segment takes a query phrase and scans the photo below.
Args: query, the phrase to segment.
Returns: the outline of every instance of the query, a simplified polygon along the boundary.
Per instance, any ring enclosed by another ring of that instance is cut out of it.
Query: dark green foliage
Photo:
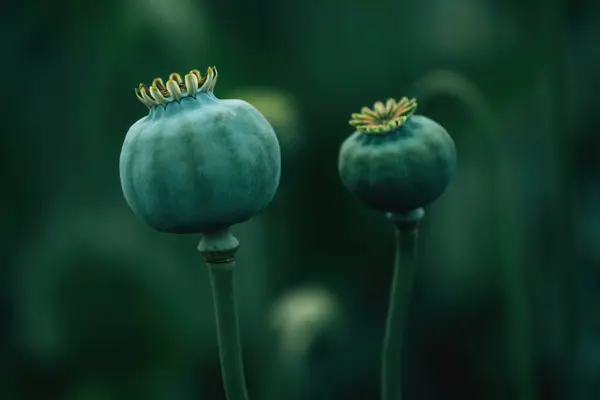
[[[302,148],[289,147],[282,154],[284,194],[278,192],[274,206],[240,228],[240,268],[238,276],[241,328],[252,400],[257,400],[269,376],[264,355],[273,348],[263,324],[269,303],[286,290],[304,282],[318,282],[340,294],[349,323],[344,346],[335,348],[312,369],[310,393],[332,393],[327,399],[378,399],[379,356],[391,268],[393,245],[389,223],[356,203],[340,182],[336,166],[339,144],[352,132],[346,123],[350,112],[376,99],[403,95],[421,97],[411,90],[413,82],[432,68],[454,69],[479,86],[496,111],[492,146],[474,116],[449,94],[419,105],[419,112],[439,122],[451,133],[460,155],[460,167],[444,195],[429,207],[421,230],[420,261],[407,337],[408,400],[474,400],[515,399],[507,344],[507,302],[515,291],[501,276],[503,260],[509,257],[526,277],[524,289],[533,311],[533,378],[540,400],[597,400],[600,396],[600,336],[597,319],[598,287],[598,162],[599,2],[434,0],[414,2],[384,1],[162,1],[139,0],[98,2],[36,1],[3,3],[0,28],[2,90],[0,232],[1,251],[0,342],[0,398],[5,399],[93,400],[94,393],[132,393],[124,399],[223,400],[207,273],[195,248],[199,238],[154,233],[127,210],[119,182],[118,159],[126,130],[145,112],[132,93],[138,82],[203,65],[216,64],[222,77],[216,95],[229,93],[240,87],[272,87],[291,93],[302,128]],[[81,359],[56,332],[67,332],[81,354],[96,357],[106,365],[113,356],[115,372],[139,377],[108,390],[95,380],[110,373],[97,366],[87,382],[81,380]],[[42,344],[24,347],[29,338],[18,323],[25,313],[24,297],[35,295],[42,299],[30,307],[38,322],[29,330]],[[33,292],[11,277],[30,271],[36,286],[62,288],[64,293]],[[75,233],[66,233],[82,205],[97,218]],[[488,160],[501,158],[508,187],[500,189]],[[112,345],[82,327],[94,327],[122,349],[138,343],[120,354],[99,351]],[[516,227],[496,233],[496,222],[515,216]],[[131,222],[131,228],[101,229],[102,221]],[[96,251],[82,251],[74,241],[84,236]],[[147,371],[160,364],[167,370],[161,379]],[[507,237],[517,244],[508,250],[498,244]],[[137,241],[129,250],[113,252],[118,242],[128,246]],[[34,264],[22,261],[23,253],[38,257]],[[166,301],[186,292],[189,301]],[[174,271],[173,281],[155,271]],[[183,342],[201,348],[186,352]],[[158,256],[165,245],[170,255]]]

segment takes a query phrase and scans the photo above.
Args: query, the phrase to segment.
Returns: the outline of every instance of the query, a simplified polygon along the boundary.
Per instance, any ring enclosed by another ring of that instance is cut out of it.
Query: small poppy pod
[[[399,101],[390,98],[386,103],[377,102],[372,110],[364,106],[360,113],[353,114],[350,123],[357,131],[345,140],[340,149],[338,164],[339,173],[344,184],[359,200],[372,209],[393,213],[404,214],[425,206],[435,200],[443,193],[450,181],[456,165],[456,150],[453,140],[442,126],[426,117],[413,114],[417,106],[416,100],[404,97]]]
[[[132,125],[125,138],[120,157],[120,177],[124,197],[135,214],[159,231],[174,233],[210,233],[225,229],[234,224],[246,221],[260,212],[271,202],[279,185],[281,165],[280,147],[273,128],[258,110],[243,100],[220,100],[212,93],[217,79],[217,68],[209,68],[206,76],[202,78],[198,70],[193,70],[182,79],[178,74],[172,74],[166,84],[158,77],[149,88],[141,83],[136,92],[138,99],[150,109],[149,114]]]

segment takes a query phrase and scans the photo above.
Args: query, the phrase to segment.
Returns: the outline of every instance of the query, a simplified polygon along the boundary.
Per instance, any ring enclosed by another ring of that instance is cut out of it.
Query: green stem
[[[390,298],[383,345],[381,378],[382,400],[402,400],[402,361],[403,339],[409,308],[416,266],[416,246],[418,234],[418,221],[424,213],[419,208],[417,220],[394,220],[396,228],[396,251]]]
[[[213,293],[221,367],[222,377],[227,400],[247,400],[248,398],[244,374],[241,343],[239,330],[238,313],[234,287],[233,272],[235,261],[214,264],[207,261]]]
[[[235,255],[240,244],[228,228],[222,231],[203,235],[198,247],[208,267],[213,295],[222,378],[227,400],[248,400],[242,357],[242,351],[239,328],[239,322],[236,297],[235,296],[233,271],[235,266]]]

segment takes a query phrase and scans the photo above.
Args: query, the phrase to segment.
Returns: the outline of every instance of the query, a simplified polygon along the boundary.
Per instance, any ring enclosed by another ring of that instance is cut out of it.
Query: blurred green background
[[[600,114],[596,108],[600,79],[600,3],[592,1],[402,0],[203,0],[7,1],[0,16],[1,74],[2,78],[0,156],[2,191],[0,198],[0,399],[147,400],[223,399],[210,289],[206,269],[196,248],[199,237],[158,234],[132,215],[121,195],[118,171],[119,150],[129,126],[148,112],[132,92],[138,83],[215,64],[220,72],[216,96],[243,98],[258,107],[276,128],[282,147],[283,167],[281,188],[269,210],[234,230],[241,243],[237,273],[245,363],[251,400],[323,399],[372,400],[379,398],[379,362],[394,248],[392,226],[379,214],[364,209],[342,186],[337,175],[337,149],[350,132],[349,114],[386,97],[418,96],[421,112],[445,125],[457,144],[460,165],[448,191],[429,208],[420,235],[420,263],[411,311],[404,362],[407,400],[480,399],[600,399]]]

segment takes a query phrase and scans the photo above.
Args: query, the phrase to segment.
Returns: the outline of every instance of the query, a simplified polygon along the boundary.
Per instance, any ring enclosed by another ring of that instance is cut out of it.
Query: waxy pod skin
[[[450,181],[456,166],[456,150],[453,140],[443,127],[429,118],[413,114],[417,106],[416,99],[402,98],[399,102],[391,99],[385,103],[377,102],[372,109],[365,107],[358,114],[353,114],[350,123],[357,130],[342,143],[339,154],[338,167],[341,179],[348,190],[367,206],[376,210],[397,214],[405,214],[425,206],[437,199],[445,190]]]
[[[281,165],[280,147],[274,130],[264,117],[250,104],[241,100],[220,100],[212,93],[217,79],[217,69],[211,67],[203,78],[197,70],[193,70],[182,79],[178,74],[171,74],[166,84],[158,77],[149,88],[141,83],[136,92],[138,99],[150,109],[149,114],[132,125],[125,138],[120,157],[120,176],[123,194],[132,211],[156,230],[173,233],[213,233],[245,221],[259,213],[271,202],[279,185]]]

